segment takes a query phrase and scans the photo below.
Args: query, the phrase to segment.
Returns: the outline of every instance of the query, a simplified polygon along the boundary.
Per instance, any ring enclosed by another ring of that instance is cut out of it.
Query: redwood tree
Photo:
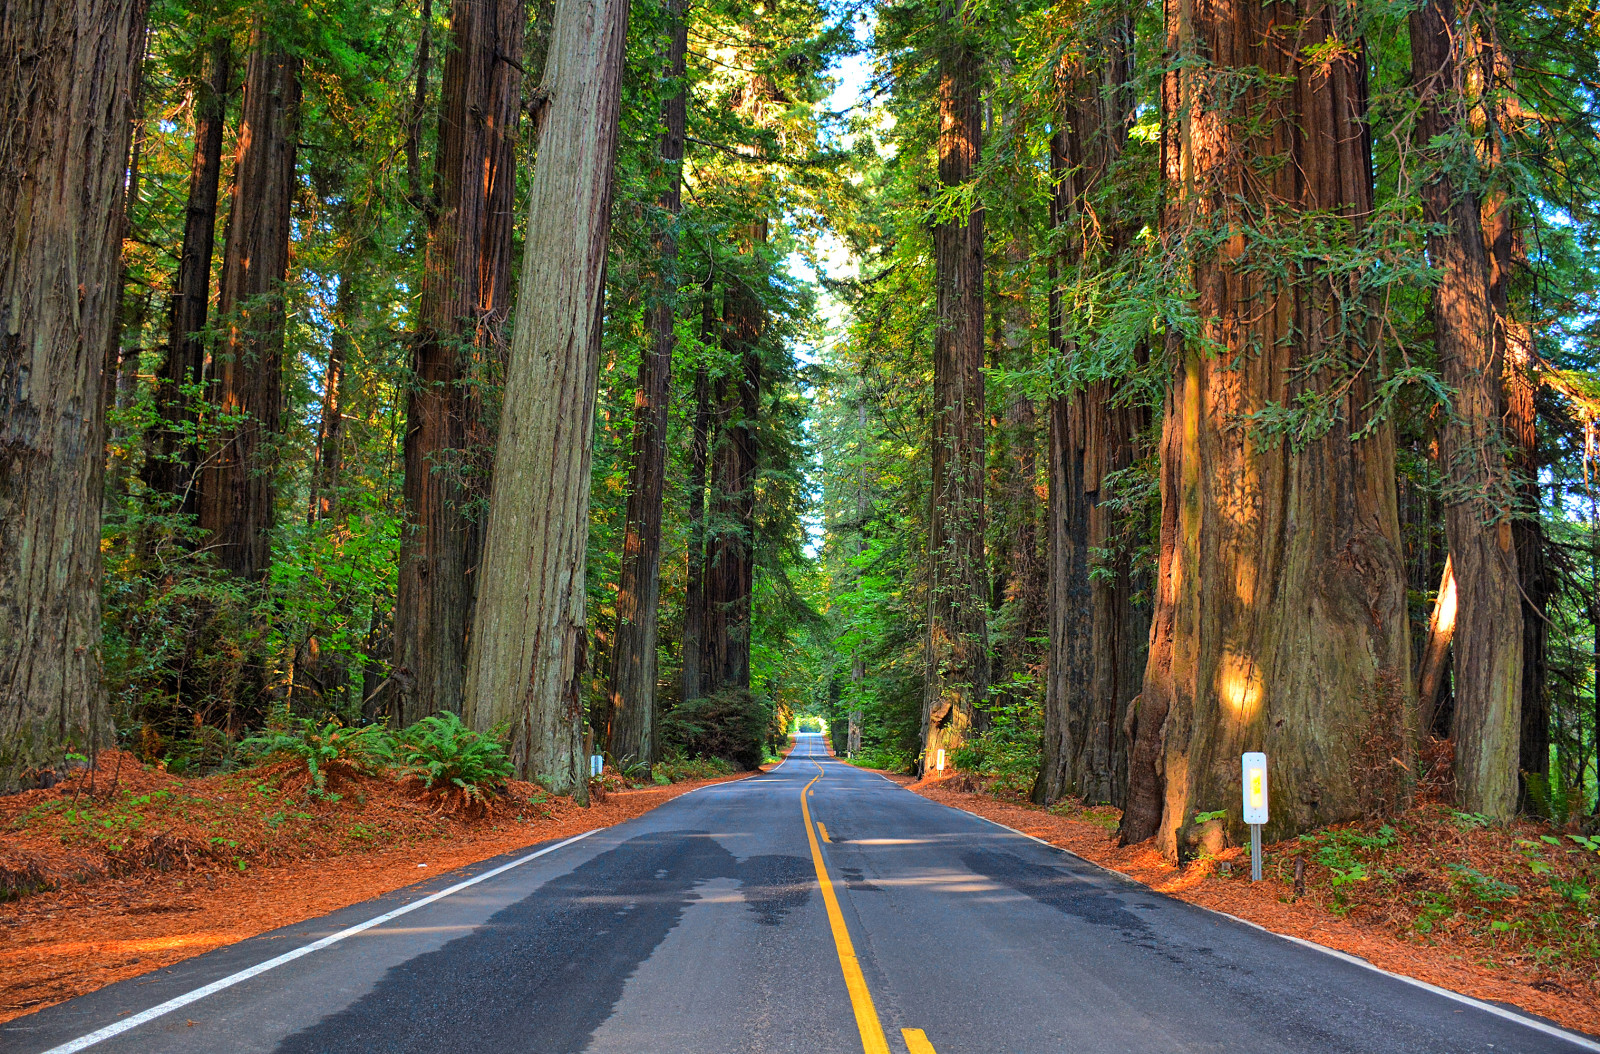
[[[113,339],[118,303],[123,191],[131,130],[131,101],[144,42],[145,4],[139,0],[21,0],[0,15],[0,210],[0,382],[0,745],[0,793],[16,789],[64,760],[66,751],[90,752],[111,744],[111,725],[100,675],[100,547],[104,428],[102,374]]]
[[[225,335],[213,357],[208,397],[217,416],[200,480],[199,523],[220,566],[241,578],[252,581],[267,574],[274,517],[273,444],[279,429],[282,397],[281,372],[285,314],[283,285],[287,276],[291,230],[291,206],[295,192],[301,60],[285,51],[259,21],[254,28],[245,80],[219,304]]]
[[[1503,450],[1501,372],[1490,299],[1488,266],[1476,192],[1454,178],[1467,154],[1451,144],[1451,135],[1464,127],[1460,41],[1464,28],[1457,20],[1453,0],[1430,0],[1409,15],[1413,72],[1420,105],[1415,135],[1433,169],[1421,187],[1429,257],[1440,276],[1433,298],[1435,340],[1443,380],[1455,393],[1440,435],[1440,462],[1445,481],[1445,523],[1456,593],[1456,624],[1452,642],[1455,773],[1458,805],[1466,811],[1507,819],[1517,807],[1523,648],[1523,616],[1511,514],[1512,487]]]
[[[759,293],[750,287],[750,274],[761,274],[759,261],[748,273],[730,279],[724,294],[723,341],[734,367],[721,378],[717,403],[717,438],[711,453],[710,509],[707,519],[703,594],[704,620],[700,695],[750,687],[751,605],[754,579],[755,485],[759,462],[758,425],[760,406],[761,357],[759,345],[765,324],[765,310]],[[754,257],[767,240],[767,223],[757,222],[748,231],[746,249]]]
[[[1168,46],[1174,60],[1162,86],[1167,249],[1190,258],[1194,322],[1169,324],[1167,352],[1172,371],[1162,431],[1160,556],[1150,654],[1134,717],[1129,792],[1120,833],[1129,842],[1152,838],[1170,859],[1241,836],[1239,755],[1246,750],[1266,751],[1273,793],[1271,839],[1398,804],[1405,776],[1410,678],[1405,583],[1399,542],[1393,443],[1388,424],[1368,417],[1379,351],[1363,274],[1335,285],[1333,261],[1371,261],[1361,238],[1374,203],[1366,117],[1366,56],[1341,7],[1326,0],[1288,0],[1243,6],[1199,0],[1167,6]],[[1224,809],[1228,817],[1199,823],[1196,815]]]
[[[1136,604],[1127,514],[1111,503],[1104,484],[1109,474],[1129,468],[1146,415],[1114,382],[1077,380],[1078,360],[1086,352],[1067,336],[1060,289],[1051,283],[1049,327],[1053,352],[1068,373],[1070,390],[1050,402],[1050,563],[1051,661],[1047,670],[1043,759],[1033,796],[1043,803],[1071,794],[1089,801],[1121,804],[1126,783],[1125,711],[1141,682],[1149,613]],[[1089,60],[1066,70],[1062,119],[1053,141],[1052,157],[1058,176],[1052,203],[1052,226],[1076,259],[1068,272],[1090,283],[1130,247],[1129,225],[1107,185],[1123,149],[1132,112],[1131,21],[1124,15],[1109,17]]]
[[[960,746],[968,729],[982,724],[981,704],[990,682],[987,630],[987,578],[985,557],[984,222],[982,210],[974,207],[943,219],[934,228],[936,323],[931,431],[932,485],[930,497],[928,620],[928,662],[922,714],[923,765],[932,765],[938,749]],[[940,49],[938,75],[938,174],[941,187],[951,191],[971,181],[981,153],[982,107],[979,57],[963,12],[944,4],[939,12],[951,37]]]
[[[225,110],[232,67],[231,42],[225,33],[209,46],[202,81],[196,86],[194,102],[194,145],[180,256],[172,295],[166,354],[156,375],[155,400],[160,419],[144,469],[144,481],[157,493],[177,497],[176,509],[193,514],[198,501],[192,486],[198,451],[188,433],[195,423],[190,396],[183,391],[203,382],[206,349],[202,335],[208,315],[222,159]]]
[[[468,657],[464,717],[480,732],[508,723],[512,759],[523,778],[538,779],[553,791],[586,797],[581,688],[586,643],[584,590],[594,409],[600,353],[601,316],[628,9],[626,0],[557,0],[541,96],[539,155],[530,193],[529,220],[509,368],[506,376],[478,595]]]
[[[666,466],[669,389],[675,344],[676,296],[678,282],[676,218],[681,206],[687,95],[685,84],[688,27],[685,0],[671,0],[665,74],[678,88],[663,104],[659,152],[667,183],[659,201],[663,216],[655,238],[657,261],[652,301],[646,311],[652,347],[641,357],[635,398],[630,481],[617,600],[617,627],[612,649],[606,747],[613,758],[652,762],[655,753],[654,720],[657,674],[657,642],[663,500]]]
[[[432,200],[426,203],[428,234],[417,332],[412,345],[412,383],[408,392],[404,456],[404,494],[408,521],[402,536],[395,614],[394,658],[399,694],[390,711],[401,725],[440,710],[459,712],[481,527],[471,505],[484,491],[473,473],[485,440],[475,380],[487,376],[486,365],[501,358],[502,332],[509,313],[517,127],[521,96],[525,0],[452,0],[451,11],[452,44],[445,62]]]

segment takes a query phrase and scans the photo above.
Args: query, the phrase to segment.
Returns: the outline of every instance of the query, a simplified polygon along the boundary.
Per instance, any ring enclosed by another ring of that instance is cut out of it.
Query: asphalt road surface
[[[826,757],[819,736],[802,735],[791,758],[771,773],[694,791],[624,825],[485,863],[129,981],[0,1026],[0,1051],[322,1052],[704,1054],[867,1052],[905,1054],[1268,1052],[1523,1053],[1600,1051],[1600,1045],[1505,1010],[1447,996],[1152,892],[980,818],[930,802],[882,778]]]

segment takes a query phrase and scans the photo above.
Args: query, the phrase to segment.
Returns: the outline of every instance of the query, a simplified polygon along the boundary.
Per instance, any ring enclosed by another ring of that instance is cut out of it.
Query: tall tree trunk
[[[1510,508],[1512,486],[1500,448],[1501,379],[1488,286],[1488,271],[1476,193],[1457,185],[1451,175],[1460,160],[1451,146],[1433,147],[1464,126],[1461,54],[1454,43],[1463,31],[1451,0],[1431,0],[1409,15],[1413,74],[1421,104],[1416,131],[1417,143],[1438,167],[1421,189],[1430,263],[1442,273],[1433,298],[1435,337],[1443,379],[1455,392],[1451,413],[1441,430],[1440,459],[1446,483],[1445,519],[1457,596],[1457,623],[1452,646],[1452,670],[1455,693],[1454,743],[1457,802],[1463,810],[1504,819],[1514,814],[1517,805],[1523,639],[1523,617]]]
[[[104,427],[102,374],[117,315],[124,179],[131,131],[130,105],[144,40],[145,4],[139,0],[27,0],[0,17],[0,109],[8,128],[0,163],[0,311],[0,794],[26,785],[74,751],[91,753],[111,743],[111,721],[100,676],[100,544]]]
[[[720,425],[712,459],[711,504],[704,575],[705,637],[702,695],[710,695],[728,688],[750,688],[751,602],[754,577],[755,516],[755,484],[759,460],[758,429],[761,364],[759,344],[766,320],[763,301],[748,284],[763,265],[758,256],[767,239],[767,223],[756,222],[749,231],[747,251],[756,261],[747,273],[730,282],[724,294],[724,339],[737,369],[721,378],[718,413]]]
[[[1546,565],[1537,446],[1536,359],[1530,327],[1512,310],[1511,287],[1516,266],[1526,270],[1526,254],[1516,225],[1517,208],[1501,179],[1481,205],[1488,277],[1488,298],[1494,317],[1495,352],[1501,363],[1505,429],[1512,449],[1511,471],[1517,499],[1511,522],[1522,613],[1522,656],[1520,698],[1519,806],[1526,811],[1534,808],[1521,774],[1548,775],[1550,764],[1549,707],[1546,699],[1548,626],[1545,611],[1551,591]],[[1515,87],[1510,55],[1503,49],[1491,11],[1478,13],[1483,22],[1484,111],[1488,120],[1483,139],[1486,166],[1492,171],[1503,167],[1503,144],[1509,132],[1507,117]]]
[[[983,704],[989,685],[985,540],[984,217],[976,207],[968,215],[937,224],[933,231],[937,328],[934,350],[929,556],[928,664],[922,712],[923,767],[933,765],[938,749],[959,747],[969,729],[983,727]],[[971,180],[981,153],[982,113],[978,56],[966,39],[948,44],[939,59],[939,179],[943,187],[957,188]],[[947,3],[940,16],[948,23],[962,16]]]
[[[234,167],[233,199],[227,232],[219,308],[226,335],[212,362],[209,397],[216,413],[230,419],[217,424],[200,477],[199,523],[220,566],[242,579],[255,580],[267,574],[270,558],[270,535],[274,521],[273,444],[279,429],[285,310],[283,288],[288,269],[291,206],[296,184],[300,60],[281,51],[258,24],[253,32]]]
[[[404,451],[404,495],[408,521],[402,540],[395,612],[394,662],[399,690],[390,707],[397,724],[405,725],[438,711],[460,712],[480,529],[472,505],[483,497],[481,411],[475,384],[502,355],[503,329],[509,312],[517,129],[521,95],[521,58],[525,23],[525,0],[451,0],[452,45],[445,63],[434,179],[418,326],[413,344]]]
[[[1379,367],[1368,363],[1374,338],[1359,293],[1322,277],[1321,256],[1349,252],[1372,208],[1364,49],[1337,20],[1341,8],[1321,0],[1288,0],[1239,7],[1213,0],[1167,6],[1168,46],[1177,61],[1163,83],[1163,163],[1169,193],[1164,233],[1173,251],[1190,253],[1200,334],[1192,341],[1172,326],[1167,350],[1174,370],[1163,423],[1160,568],[1149,659],[1135,715],[1129,795],[1120,833],[1126,843],[1150,838],[1172,860],[1243,835],[1238,812],[1240,752],[1265,750],[1274,795],[1270,839],[1402,804],[1409,724],[1410,655],[1391,428],[1365,418]],[[1307,397],[1326,401],[1335,423],[1271,441],[1237,422],[1271,404],[1294,406]],[[1286,235],[1317,238],[1282,279],[1258,261]],[[1307,216],[1339,215],[1341,228],[1302,222]],[[1228,819],[1196,824],[1195,814],[1223,808]]]
[[[348,263],[340,275],[330,342],[323,378],[323,393],[318,434],[317,457],[313,470],[309,515],[311,522],[336,516],[342,467],[343,429],[343,381],[350,344],[349,329],[355,314],[354,276]]]
[[[705,494],[713,425],[713,412],[708,368],[703,360],[696,369],[694,394],[695,408],[692,426],[691,457],[688,502],[689,535],[687,548],[686,591],[682,645],[681,697],[685,701],[704,696],[705,602]],[[715,289],[709,276],[702,287],[702,314],[701,343],[706,349],[718,338]]]
[[[1041,803],[1071,794],[1089,801],[1122,804],[1127,751],[1122,718],[1142,676],[1148,613],[1135,608],[1131,545],[1124,516],[1105,504],[1102,484],[1108,474],[1131,466],[1134,440],[1145,425],[1142,409],[1121,405],[1116,385],[1099,382],[1052,399],[1051,511],[1051,658],[1046,685],[1044,759],[1033,793]],[[1131,114],[1131,23],[1121,15],[1111,18],[1090,67],[1071,70],[1063,84],[1065,106],[1052,149],[1053,166],[1059,173],[1052,201],[1052,228],[1066,231],[1079,256],[1075,269],[1090,272],[1106,267],[1128,243],[1129,234],[1113,203],[1095,203],[1122,148]],[[1065,337],[1060,290],[1052,288],[1050,330],[1054,355],[1069,363],[1079,352]],[[1106,575],[1091,575],[1099,553],[1112,553]]]
[[[585,663],[585,573],[591,453],[619,105],[628,12],[627,0],[558,0],[543,84],[539,160],[534,172],[517,317],[503,399],[479,589],[469,652],[464,712],[468,725],[483,732],[508,722],[513,762],[523,778],[538,779],[553,791],[587,799],[586,760],[582,754],[582,679]]]
[[[193,485],[199,451],[193,439],[193,390],[204,381],[205,345],[202,334],[207,322],[221,168],[225,112],[232,68],[231,42],[225,33],[210,46],[203,79],[195,90],[194,144],[181,253],[171,303],[167,352],[157,373],[154,396],[159,421],[143,471],[144,482],[159,495],[175,497],[174,510],[192,515],[198,506]]]
[[[663,103],[660,157],[668,184],[660,199],[663,225],[654,238],[658,259],[654,300],[647,308],[647,327],[653,337],[653,348],[641,358],[634,411],[633,457],[617,603],[617,628],[613,646],[606,745],[612,758],[654,761],[660,552],[670,385],[674,347],[678,280],[676,218],[681,206],[681,177],[688,96],[681,86],[686,70],[687,41],[686,0],[671,0],[666,73],[681,89]]]

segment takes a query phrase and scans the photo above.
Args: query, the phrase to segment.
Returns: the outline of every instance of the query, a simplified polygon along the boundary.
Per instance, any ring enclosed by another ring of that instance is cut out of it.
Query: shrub
[[[715,757],[699,757],[690,759],[678,758],[665,760],[656,764],[652,771],[653,778],[659,785],[690,780],[714,778],[733,774],[736,770],[730,763],[723,759]]]
[[[909,772],[913,770],[915,762],[915,754],[886,745],[866,746],[850,760],[852,764],[866,768],[897,772]]]
[[[426,717],[405,729],[397,738],[395,748],[396,771],[402,776],[418,778],[427,790],[459,790],[468,801],[481,804],[496,793],[495,789],[513,774],[513,765],[498,737],[482,735],[466,727],[454,713],[444,712]]]
[[[393,741],[384,725],[373,725],[351,728],[332,718],[321,724],[310,719],[291,717],[285,712],[278,712],[261,735],[245,739],[239,746],[240,756],[260,761],[276,758],[290,759],[302,762],[311,779],[311,796],[335,801],[340,796],[327,792],[328,775],[368,774],[382,771],[393,758]]]
[[[770,714],[769,706],[745,689],[727,689],[708,697],[688,700],[664,715],[661,725],[662,740],[669,752],[675,750],[685,757],[720,757],[741,769],[752,770],[761,767],[764,755],[763,745]]]

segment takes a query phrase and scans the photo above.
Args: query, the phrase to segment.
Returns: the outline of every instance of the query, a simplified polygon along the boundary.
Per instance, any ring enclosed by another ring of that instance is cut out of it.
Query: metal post
[[[1262,871],[1261,828],[1261,824],[1251,824],[1251,882],[1260,882],[1263,876]]]

